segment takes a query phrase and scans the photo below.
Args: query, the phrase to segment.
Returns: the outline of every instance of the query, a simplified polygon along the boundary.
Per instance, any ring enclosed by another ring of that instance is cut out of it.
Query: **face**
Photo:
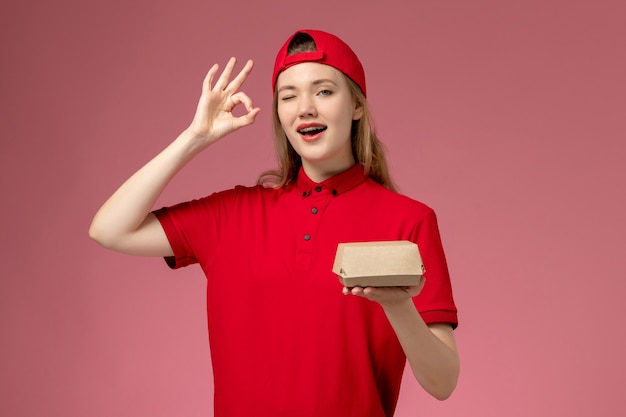
[[[359,120],[362,115],[362,107],[357,105],[350,91],[344,75],[332,67],[317,63],[308,62],[295,65],[280,73],[276,83],[278,116],[282,127],[291,145],[301,157],[304,170],[311,179],[318,182],[349,168],[355,163],[351,143],[351,129],[353,120]]]

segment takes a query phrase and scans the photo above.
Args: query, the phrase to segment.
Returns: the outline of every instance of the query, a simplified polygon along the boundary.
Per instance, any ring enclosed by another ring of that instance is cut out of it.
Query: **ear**
[[[359,100],[355,100],[353,113],[352,118],[353,121],[359,120],[362,118],[364,111],[362,103]]]

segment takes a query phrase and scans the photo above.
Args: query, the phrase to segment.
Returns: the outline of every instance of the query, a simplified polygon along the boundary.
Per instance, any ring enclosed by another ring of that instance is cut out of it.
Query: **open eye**
[[[327,96],[332,94],[332,91],[328,89],[323,89],[318,92],[318,95],[323,96]]]

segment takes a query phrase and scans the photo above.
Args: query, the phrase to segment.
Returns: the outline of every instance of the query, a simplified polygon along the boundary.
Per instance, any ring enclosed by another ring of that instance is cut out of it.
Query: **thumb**
[[[256,118],[260,111],[260,108],[256,107],[258,108],[253,108],[249,110],[247,114],[234,118],[232,124],[234,130],[253,124]]]

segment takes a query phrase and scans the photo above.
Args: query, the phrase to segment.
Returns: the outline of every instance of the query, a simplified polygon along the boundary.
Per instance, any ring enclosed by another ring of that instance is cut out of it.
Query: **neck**
[[[355,160],[351,154],[350,157],[340,163],[336,161],[313,162],[302,160],[302,166],[304,171],[309,178],[313,181],[319,183],[347,170],[355,164]]]

